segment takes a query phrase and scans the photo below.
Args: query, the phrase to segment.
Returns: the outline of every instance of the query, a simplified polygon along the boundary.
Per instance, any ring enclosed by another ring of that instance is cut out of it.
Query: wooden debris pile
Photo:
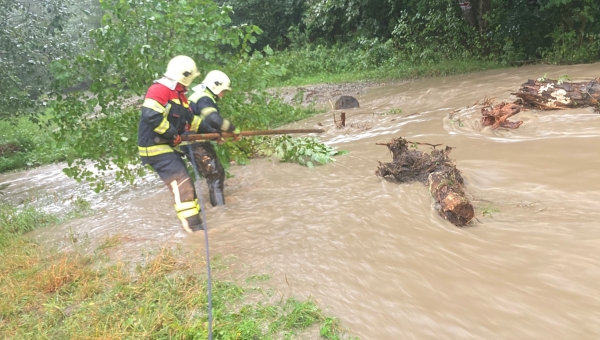
[[[528,108],[534,108],[544,110],[552,110],[568,108],[585,107],[594,107],[596,111],[600,110],[600,88],[599,79],[597,79],[582,83],[566,82],[558,80],[546,79],[530,80],[522,85],[516,93],[511,93],[521,99],[516,103]]]
[[[392,153],[393,159],[391,163],[379,163],[376,175],[380,177],[399,182],[407,182],[418,181],[427,185],[429,192],[434,199],[436,209],[441,216],[457,226],[466,226],[474,217],[474,208],[466,196],[463,188],[464,184],[463,178],[453,162],[448,156],[452,148],[447,146],[442,150],[435,149],[436,145],[421,143],[412,143],[402,138],[393,139],[388,143],[382,143],[378,145],[386,145]],[[430,154],[409,147],[424,144],[434,147]]]
[[[492,107],[493,100],[485,99],[481,111],[482,116],[481,120],[482,126],[496,129],[500,127],[514,129],[518,128],[524,122],[520,121],[514,122],[508,121],[508,118],[518,113],[523,109],[555,110],[582,107],[593,107],[595,111],[600,112],[600,78],[588,82],[580,83],[566,82],[558,80],[549,79],[529,80],[525,83],[523,83],[517,92],[512,94],[519,98],[513,103],[509,103],[503,102]]]

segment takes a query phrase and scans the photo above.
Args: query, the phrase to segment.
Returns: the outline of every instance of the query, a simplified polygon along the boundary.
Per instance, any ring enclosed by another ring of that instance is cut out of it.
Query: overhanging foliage
[[[64,96],[59,96],[52,103],[52,124],[56,125],[55,139],[70,140],[77,156],[68,160],[69,167],[64,171],[70,176],[78,180],[85,179],[97,184],[96,189],[101,190],[104,185],[105,172],[115,170],[117,179],[132,181],[143,172],[137,158],[137,126],[139,118],[139,107],[134,99],[142,97],[150,84],[164,73],[168,60],[177,55],[188,55],[196,61],[202,74],[206,74],[210,69],[219,68],[229,72],[238,95],[245,90],[260,88],[266,84],[260,82],[267,74],[281,72],[261,59],[261,54],[253,53],[250,45],[262,31],[256,26],[230,26],[231,7],[220,7],[210,0],[171,1],[165,0],[134,0],[130,1],[101,0],[101,6],[106,11],[100,28],[91,31],[90,35],[97,47],[73,60],[58,60],[52,66],[58,88],[66,88],[84,80],[90,81],[89,91],[76,91]],[[230,102],[239,107],[245,103],[238,98]],[[86,167],[90,160],[96,167],[92,170]],[[268,47],[264,51],[271,53]]]

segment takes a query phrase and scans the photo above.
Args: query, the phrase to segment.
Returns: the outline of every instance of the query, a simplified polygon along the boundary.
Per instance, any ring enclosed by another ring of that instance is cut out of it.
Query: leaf
[[[266,45],[263,49],[263,50],[266,54],[270,56],[273,55],[273,51],[271,47],[268,45]],[[269,62],[267,60],[267,66]]]

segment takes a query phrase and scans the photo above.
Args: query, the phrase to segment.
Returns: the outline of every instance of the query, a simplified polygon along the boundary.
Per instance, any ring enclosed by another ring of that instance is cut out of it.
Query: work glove
[[[174,147],[180,144],[182,140],[181,141],[181,137],[180,135],[176,135],[170,143],[170,145]]]
[[[241,131],[240,129],[236,127],[234,131],[231,132],[235,135],[234,136],[233,141],[236,142],[240,140],[242,136],[240,135]]]

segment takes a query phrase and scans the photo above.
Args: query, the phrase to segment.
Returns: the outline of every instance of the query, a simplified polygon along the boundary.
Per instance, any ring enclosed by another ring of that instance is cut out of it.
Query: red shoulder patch
[[[160,103],[161,105],[166,106],[169,100],[171,100],[173,96],[173,91],[164,85],[156,83],[149,88],[146,94],[145,98],[153,99]]]

